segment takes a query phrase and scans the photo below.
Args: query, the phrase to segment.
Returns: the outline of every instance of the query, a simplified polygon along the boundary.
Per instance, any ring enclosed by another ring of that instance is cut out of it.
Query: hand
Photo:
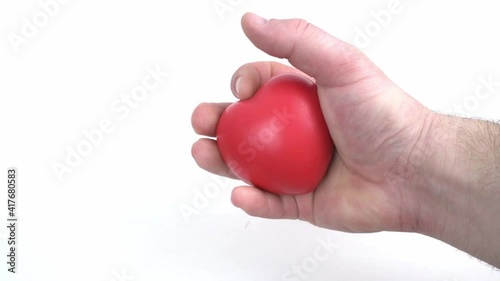
[[[354,47],[335,38],[316,27],[302,20],[265,20],[253,14],[246,14],[242,19],[243,30],[256,47],[273,56],[287,59],[295,68],[273,62],[257,62],[244,65],[235,72],[231,82],[231,89],[238,99],[249,99],[260,86],[273,76],[287,72],[301,73],[316,82],[322,110],[336,148],[331,166],[323,181],[313,193],[294,196],[288,195],[278,196],[250,186],[236,187],[231,195],[233,204],[253,216],[280,219],[300,219],[325,228],[354,232],[368,232],[385,230],[404,231],[417,231],[420,223],[419,194],[415,184],[419,169],[418,162],[412,159],[415,149],[426,145],[426,136],[434,121],[436,115],[425,108],[390,81],[370,60]],[[199,166],[210,172],[229,177],[235,178],[221,158],[215,140],[203,137],[193,145],[192,154]],[[228,104],[211,104],[203,103],[195,109],[192,119],[193,128],[199,134],[214,138],[218,119]],[[395,176],[398,181],[387,181]]]

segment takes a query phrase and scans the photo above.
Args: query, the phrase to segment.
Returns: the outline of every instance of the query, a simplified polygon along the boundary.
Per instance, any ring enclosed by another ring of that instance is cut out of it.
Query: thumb
[[[245,34],[256,47],[273,56],[287,59],[294,66],[315,79],[318,85],[324,87],[342,87],[368,78],[386,81],[372,81],[380,85],[383,82],[388,82],[386,77],[366,56],[355,47],[344,42],[332,36],[315,26],[301,19],[276,20],[276,19],[267,20],[248,12],[242,18],[242,27]]]

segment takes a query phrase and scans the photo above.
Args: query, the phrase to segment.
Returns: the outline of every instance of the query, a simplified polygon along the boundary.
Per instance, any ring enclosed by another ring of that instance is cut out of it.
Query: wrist
[[[482,121],[442,115],[434,113],[433,124],[427,135],[425,149],[426,154],[419,168],[419,172],[414,185],[419,204],[419,215],[421,222],[417,231],[421,233],[443,241],[493,264],[500,262],[497,249],[491,247],[500,235],[500,227],[496,218],[500,209],[500,130],[498,125]]]

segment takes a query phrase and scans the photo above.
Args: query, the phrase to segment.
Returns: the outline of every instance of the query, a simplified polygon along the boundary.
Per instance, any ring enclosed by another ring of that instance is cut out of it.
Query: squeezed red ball
[[[322,113],[318,99],[316,85],[308,79],[302,76],[294,74],[282,74],[269,79],[250,99],[239,101],[229,106],[223,113],[217,126],[217,144],[223,159],[236,176],[248,184],[276,194],[303,194],[313,191],[321,181],[329,166],[333,152],[334,146]]]

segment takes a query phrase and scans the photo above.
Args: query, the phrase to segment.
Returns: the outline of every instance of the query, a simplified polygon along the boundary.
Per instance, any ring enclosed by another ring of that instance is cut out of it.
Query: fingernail
[[[260,25],[264,24],[268,22],[268,20],[262,17],[252,13],[253,18],[252,21],[254,23]]]
[[[236,93],[235,93],[238,97],[240,96],[242,84],[243,76],[238,77],[235,83],[235,89]]]

